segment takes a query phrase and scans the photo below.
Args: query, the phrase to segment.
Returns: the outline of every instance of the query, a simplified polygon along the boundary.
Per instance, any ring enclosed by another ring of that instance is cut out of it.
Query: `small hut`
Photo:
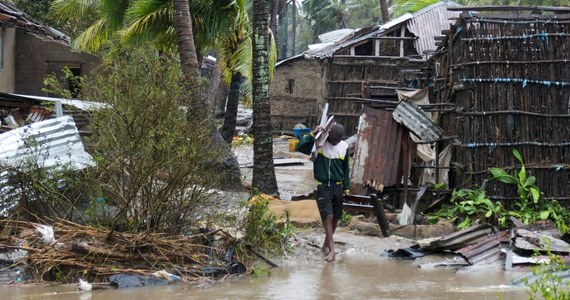
[[[433,103],[452,103],[456,108],[441,115],[441,125],[446,135],[455,138],[442,143],[441,149],[446,145],[451,145],[453,149],[451,161],[453,168],[450,185],[458,188],[473,187],[481,184],[490,177],[489,167],[501,167],[510,173],[523,167],[513,154],[513,150],[518,150],[522,156],[527,177],[533,175],[546,199],[555,199],[568,206],[570,200],[570,7],[456,7],[449,10],[461,12],[460,17],[445,37],[429,65],[431,82],[430,98]],[[518,196],[516,186],[503,184],[495,180],[486,185],[486,194],[507,204]]]
[[[418,76],[421,72],[421,68],[430,54],[436,49],[435,37],[441,35],[442,30],[449,28],[452,19],[460,14],[446,9],[458,5],[450,1],[444,1],[427,7],[413,14],[407,14],[385,24],[354,30],[345,30],[336,31],[320,36],[321,44],[311,45],[309,50],[300,55],[282,61],[277,64],[275,77],[270,86],[271,113],[274,130],[290,130],[298,123],[303,123],[308,126],[313,126],[319,123],[320,114],[326,103],[329,104],[328,116],[334,116],[336,121],[344,125],[349,136],[356,133],[362,106],[358,101],[368,91],[368,96],[396,98],[396,88],[409,87],[415,88],[420,85]]]

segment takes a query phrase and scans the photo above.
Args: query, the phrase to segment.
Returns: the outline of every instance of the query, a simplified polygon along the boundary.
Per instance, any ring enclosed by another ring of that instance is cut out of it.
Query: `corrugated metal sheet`
[[[438,36],[442,36],[442,30],[449,29],[451,24],[456,21],[448,19],[459,17],[461,12],[447,10],[448,7],[457,7],[461,5],[451,1],[442,1],[426,7],[423,9],[413,14],[413,18],[409,19],[407,25],[408,30],[418,37],[414,42],[415,47],[419,54],[423,54],[428,50],[435,50],[437,47],[434,37]]]
[[[437,239],[438,240],[431,241],[431,243],[427,245],[423,245],[422,249],[435,252],[440,251],[450,250],[452,251],[463,248],[468,245],[472,245],[480,242],[486,240],[489,236],[494,234],[494,230],[492,226],[488,224],[479,224],[453,233]]]
[[[418,136],[422,141],[426,142],[435,141],[443,135],[443,130],[434,123],[429,116],[428,116],[416,105],[403,99],[397,106],[392,115],[395,121],[405,126]]]
[[[371,187],[381,192],[387,186],[392,186],[400,183],[398,179],[398,170],[403,162],[400,159],[402,149],[401,145],[402,139],[405,133],[402,127],[393,120],[391,112],[385,110],[375,109],[368,106],[364,106],[360,121],[358,135],[354,155],[351,178],[351,192],[358,194],[366,194],[366,187]]]
[[[78,170],[95,165],[92,157],[85,151],[78,132],[72,117],[68,116],[64,116],[59,118],[50,119],[14,129],[0,135],[0,161],[3,165],[18,168],[24,168],[30,161],[34,161],[39,166],[45,168],[56,168],[60,166],[65,166],[73,169]]]
[[[333,43],[346,38],[353,34],[352,33],[356,31],[357,30],[349,29],[338,29],[340,30],[336,30],[325,33],[318,36],[319,40],[323,43]]]
[[[11,94],[7,95],[12,95],[23,98],[36,100],[43,101],[51,101],[49,102],[61,101],[62,104],[72,106],[81,110],[86,110],[84,111],[102,109],[110,106],[105,103],[90,101],[75,99],[71,99],[59,98],[40,96],[31,95]]]
[[[381,36],[390,31],[390,29],[405,23],[407,29],[419,38],[414,41],[416,49],[420,55],[426,50],[435,50],[436,48],[434,36],[442,36],[442,30],[450,28],[450,24],[454,22],[448,19],[460,16],[460,12],[452,11],[448,11],[446,7],[456,7],[461,5],[451,1],[442,1],[431,5],[413,14],[406,14],[389,22],[380,26],[373,26],[354,31],[352,34],[346,35],[339,39],[340,34],[336,33],[336,31],[330,32],[331,36],[337,39],[334,44],[326,47],[322,47],[304,52],[304,57],[308,59],[320,59],[330,57],[339,50],[356,44],[371,37]]]
[[[380,27],[380,29],[389,29],[406,21],[412,18],[413,18],[414,15],[410,13],[407,13],[403,15],[386,23],[382,24]]]
[[[341,49],[352,45],[365,40],[369,38],[378,34],[378,28],[377,24],[376,26],[367,27],[356,31],[351,34],[343,39],[337,40],[334,44],[325,47],[312,50],[305,51],[303,54],[306,59],[321,59],[325,58],[330,57],[337,51]],[[345,39],[348,37],[351,39]]]
[[[461,254],[466,260],[471,265],[475,264],[480,263],[490,262],[498,259],[501,253],[500,244],[508,244],[509,240],[509,230],[506,231],[502,231],[490,236],[486,239],[482,241],[475,244],[468,245],[462,248],[455,251],[455,253]]]
[[[48,36],[52,38],[56,41],[69,45],[71,41],[69,37],[55,29],[48,26],[43,25],[31,19],[22,11],[13,5],[9,3],[4,2],[0,2],[0,23],[7,23],[11,24],[16,27],[24,30],[30,32],[44,36]]]

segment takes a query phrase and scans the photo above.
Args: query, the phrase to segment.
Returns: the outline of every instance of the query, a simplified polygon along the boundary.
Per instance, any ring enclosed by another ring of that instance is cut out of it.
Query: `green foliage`
[[[459,220],[458,228],[463,229],[472,226],[476,222],[480,222],[489,223],[503,227],[506,225],[507,217],[504,209],[502,205],[499,201],[494,202],[486,197],[485,191],[478,189],[460,189],[452,193],[451,203],[454,205],[443,208],[438,212],[427,217],[430,223],[436,223],[440,218],[444,218],[453,221]]]
[[[347,226],[350,222],[351,221],[353,216],[349,213],[343,210],[342,213],[341,219],[339,221],[339,225],[342,226]]]
[[[260,249],[266,252],[277,254],[285,254],[289,249],[288,239],[294,234],[294,226],[287,220],[283,226],[279,226],[276,222],[276,218],[272,215],[268,213],[268,200],[257,198],[259,199],[249,206],[249,213],[245,225],[245,232],[246,234],[245,241],[250,245],[256,249]]]
[[[536,183],[536,177],[528,175],[521,154],[514,148],[513,154],[517,161],[521,164],[521,168],[510,174],[506,170],[499,168],[490,168],[490,172],[494,179],[506,184],[516,185],[518,194],[517,200],[513,203],[509,209],[503,207],[500,202],[493,202],[487,198],[483,190],[462,189],[453,192],[451,201],[454,205],[445,207],[436,213],[429,216],[428,220],[434,224],[440,218],[445,218],[453,221],[460,220],[459,229],[471,226],[476,221],[488,222],[501,227],[505,226],[509,217],[512,216],[527,224],[540,220],[550,219],[556,224],[559,230],[563,233],[569,232],[569,228],[565,220],[570,220],[570,211],[560,205],[558,201],[554,200],[547,201],[542,199],[543,195]]]
[[[534,222],[538,220],[551,219],[563,233],[568,232],[568,227],[565,222],[570,214],[568,210],[563,208],[556,200],[547,201],[543,199],[543,195],[536,183],[536,177],[528,175],[520,151],[513,149],[513,154],[516,159],[521,165],[520,169],[510,174],[504,170],[499,168],[490,168],[493,178],[503,183],[517,186],[518,198],[512,205],[511,209],[508,214],[515,217],[526,224]]]
[[[62,74],[61,76],[57,76],[55,73],[49,74],[44,78],[43,82],[45,87],[41,89],[50,95],[54,95],[61,98],[70,99],[76,97],[82,84],[82,80],[84,80],[84,77],[74,75],[70,69],[66,66],[61,70]],[[69,87],[73,87],[74,90],[70,90]]]
[[[211,141],[209,127],[188,122],[186,113],[181,107],[187,106],[192,96],[188,91],[177,59],[145,49],[132,49],[127,53],[122,53],[98,75],[85,80],[83,98],[104,101],[107,108],[92,112],[90,125],[93,135],[89,141],[97,166],[86,174],[86,189],[94,196],[106,198],[118,211],[114,218],[130,231],[163,231],[175,233],[183,232],[185,227],[192,224],[197,209],[206,206],[211,199],[208,190],[222,182],[227,173],[211,161],[221,155],[217,149],[210,146]]]
[[[561,257],[552,253],[549,246],[547,244],[547,253],[549,258],[547,262],[542,262],[531,268],[532,274],[538,277],[532,282],[527,278],[523,278],[523,282],[526,286],[529,299],[533,300],[540,296],[538,299],[553,300],[570,300],[570,291],[563,288],[570,285],[570,280],[565,280],[560,276],[560,272],[570,271],[570,267],[566,265]]]

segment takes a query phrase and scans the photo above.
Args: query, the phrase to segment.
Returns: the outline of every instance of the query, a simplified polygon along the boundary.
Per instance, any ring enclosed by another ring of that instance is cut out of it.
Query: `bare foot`
[[[330,251],[330,250],[327,246],[323,245],[321,248],[321,251],[324,256],[328,255]]]
[[[330,262],[334,261],[335,259],[335,253],[334,251],[330,251],[328,254],[324,259],[325,261]]]

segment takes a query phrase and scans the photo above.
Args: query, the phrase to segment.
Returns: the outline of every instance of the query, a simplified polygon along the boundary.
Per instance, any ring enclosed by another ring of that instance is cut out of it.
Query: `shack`
[[[440,115],[442,127],[446,135],[454,138],[439,142],[441,150],[448,145],[452,148],[450,186],[456,188],[464,188],[478,186],[491,177],[488,168],[499,167],[510,173],[521,169],[522,165],[512,154],[515,149],[520,152],[527,177],[534,176],[546,200],[556,199],[568,208],[570,204],[570,50],[570,7],[450,7],[449,10],[461,13],[456,23],[452,26],[434,55],[429,62],[426,77],[430,78],[430,98],[432,102],[452,104],[455,108]],[[490,198],[499,200],[507,204],[518,197],[516,185],[508,185],[494,180],[487,183],[485,191]]]
[[[334,116],[336,121],[344,125],[349,136],[356,133],[362,106],[357,100],[363,96],[363,90],[368,89],[371,95],[379,97],[395,97],[397,88],[415,88],[420,86],[421,69],[429,56],[436,48],[436,42],[434,38],[441,35],[442,30],[450,28],[451,18],[457,17],[459,12],[446,10],[450,7],[457,7],[456,2],[444,1],[429,6],[413,14],[406,14],[388,23],[355,30],[344,29],[320,36],[321,44],[312,45],[302,54],[279,62],[276,67],[275,79],[271,82],[270,91],[271,109],[273,128],[277,130],[290,130],[299,122],[311,127],[319,123],[320,114],[326,103],[329,103],[328,116]]]
[[[33,20],[22,11],[12,4],[4,1],[0,1],[0,92],[44,96],[49,96],[43,90],[45,77],[50,74],[54,74],[64,82],[71,91],[78,88],[74,83],[64,79],[63,69],[67,67],[76,76],[88,74],[99,65],[99,58],[89,53],[73,50],[70,45],[71,39],[63,33],[51,27],[42,24]]]

